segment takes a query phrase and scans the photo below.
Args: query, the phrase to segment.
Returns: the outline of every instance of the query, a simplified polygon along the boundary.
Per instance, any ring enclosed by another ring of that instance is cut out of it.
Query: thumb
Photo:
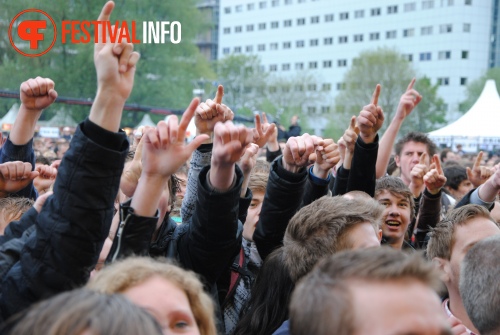
[[[195,150],[205,141],[209,139],[209,135],[205,134],[203,134],[195,137],[186,147],[188,152],[191,153]]]
[[[467,175],[469,180],[472,180],[473,178],[472,171],[468,166],[466,169]]]
[[[32,180],[39,176],[40,172],[39,174],[39,171],[32,171],[29,176],[28,179],[28,180]]]
[[[51,89],[48,93],[48,95],[51,101],[53,102],[57,99],[58,95],[58,93],[53,89]]]
[[[219,85],[215,96],[214,101],[216,104],[220,104],[222,103],[222,99],[224,94],[224,89],[222,85]]]

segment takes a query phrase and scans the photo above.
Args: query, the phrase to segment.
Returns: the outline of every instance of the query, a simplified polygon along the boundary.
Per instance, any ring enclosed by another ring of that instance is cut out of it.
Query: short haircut
[[[500,276],[500,236],[492,236],[478,242],[468,251],[462,263],[461,267],[459,291],[468,315],[474,325],[482,335],[498,334],[500,330],[500,288],[498,284]]]
[[[447,186],[453,189],[454,190],[458,190],[458,188],[463,180],[467,180],[468,178],[466,170],[466,168],[462,166],[458,165],[451,165],[453,166],[445,167],[443,170],[444,174],[447,179],[445,186]]]
[[[446,160],[448,153],[452,152],[451,149],[447,148],[446,148],[442,150],[440,154],[440,158],[441,162],[445,162],[444,161],[445,158]]]
[[[33,206],[34,202],[32,199],[21,197],[7,197],[5,198],[0,198],[0,213],[4,216],[0,218],[0,225],[4,230],[11,221],[19,220],[21,216]]]
[[[373,199],[349,199],[339,196],[335,197],[325,196],[304,207],[292,217],[286,230],[284,238],[284,262],[290,273],[291,280],[295,282],[310,271],[317,262],[323,257],[351,247],[348,242],[346,237],[351,228],[360,223],[368,222],[375,228],[374,233],[379,230],[383,207]]]
[[[377,180],[375,190],[375,198],[377,198],[383,191],[387,191],[393,195],[398,197],[402,197],[406,199],[409,203],[411,212],[410,219],[413,220],[415,216],[415,203],[413,195],[409,188],[404,183],[401,178],[389,176],[385,176]]]
[[[403,148],[406,143],[411,142],[423,143],[427,146],[427,150],[430,158],[438,151],[436,145],[426,134],[418,132],[409,132],[395,144],[395,152],[397,156],[400,156]]]
[[[153,277],[158,276],[172,283],[179,288],[184,291],[189,301],[194,317],[202,335],[212,334],[216,333],[214,317],[214,308],[212,300],[203,290],[203,286],[197,276],[193,272],[185,270],[164,259],[158,259],[154,260],[148,257],[130,257],[105,267],[92,278],[87,285],[88,288],[109,294],[114,293],[121,293],[132,287],[136,286]]]
[[[447,213],[446,217],[433,228],[429,234],[429,241],[427,247],[427,257],[431,260],[436,257],[448,260],[451,258],[451,252],[455,243],[454,234],[457,226],[466,225],[468,221],[477,217],[482,217],[488,219],[498,226],[500,225],[494,221],[486,207],[470,204],[457,208],[453,209]]]
[[[50,165],[51,163],[51,162],[48,158],[38,155],[36,158],[35,163],[37,164]]]
[[[87,289],[78,289],[60,294],[52,298],[36,304],[7,322],[6,328],[11,328],[9,334],[22,335],[48,335],[71,334],[83,334],[86,330],[91,334],[113,334],[130,335],[143,334],[162,335],[162,328],[151,315],[122,295],[110,295],[92,291]],[[13,326],[8,323],[17,322]],[[5,334],[4,328],[1,334]]]
[[[359,282],[387,282],[399,280],[413,280],[421,283],[438,292],[442,285],[439,279],[439,275],[430,262],[426,262],[419,253],[409,254],[387,247],[378,248],[353,250],[341,252],[323,259],[316,268],[298,283],[292,297],[290,305],[290,330],[293,335],[306,335],[310,334],[321,335],[333,334],[340,335],[348,335],[356,333],[355,314],[352,296],[352,287],[363,284]]]

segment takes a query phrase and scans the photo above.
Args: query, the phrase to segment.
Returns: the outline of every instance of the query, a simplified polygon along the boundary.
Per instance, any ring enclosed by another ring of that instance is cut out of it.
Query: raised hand
[[[320,137],[312,136],[306,133],[302,135],[295,137],[290,137],[287,142],[284,149],[282,161],[284,168],[291,172],[299,172],[300,168],[304,167],[308,164],[309,160],[309,156],[317,150],[322,151],[323,149],[323,141]]]
[[[416,199],[422,193],[424,185],[424,177],[427,173],[429,171],[429,167],[427,163],[427,153],[424,153],[420,156],[419,163],[414,166],[411,172],[411,181],[409,187],[411,191]]]
[[[0,164],[0,197],[4,197],[8,195],[8,193],[14,193],[24,188],[34,179],[39,175],[39,171],[32,171],[32,166],[29,162],[13,161]]]
[[[344,169],[350,169],[353,155],[355,148],[355,146],[360,130],[356,123],[356,117],[352,115],[351,119],[350,124],[348,128],[344,133],[342,137],[342,141],[339,141],[339,145],[341,146],[341,150],[344,152],[343,165]]]
[[[57,168],[47,165],[39,165],[35,170],[40,174],[34,179],[33,183],[39,194],[43,194],[49,191],[49,190],[55,181],[57,174]]]
[[[380,84],[377,84],[376,88],[372,96],[372,99],[369,105],[364,106],[358,117],[357,121],[360,131],[360,135],[365,143],[372,143],[374,140],[378,131],[382,127],[384,120],[384,115],[383,111],[379,105],[378,107],[378,100],[381,90]]]
[[[493,170],[485,166],[480,166],[484,155],[483,151],[480,151],[477,156],[472,169],[467,166],[467,174],[468,178],[476,189],[479,186],[487,181],[494,172]]]
[[[255,127],[253,130],[254,137],[253,142],[258,145],[261,149],[271,138],[277,138],[277,130],[275,124],[269,124],[266,117],[264,112],[263,117],[265,117],[264,126],[261,122],[260,114],[255,114]]]
[[[20,95],[21,103],[24,108],[29,111],[39,112],[51,105],[56,99],[58,95],[54,88],[55,86],[54,82],[48,78],[43,78],[38,76],[34,79],[30,79],[24,82],[20,86]]]
[[[206,134],[211,135],[217,122],[222,122],[234,119],[234,114],[231,109],[222,103],[222,99],[224,94],[224,89],[222,85],[219,85],[214,100],[208,99],[203,103],[198,106],[195,113],[195,124],[198,134]]]
[[[416,80],[413,78],[407,88],[405,92],[401,97],[397,108],[396,117],[403,120],[408,116],[419,103],[422,99],[422,96],[413,88]]]
[[[238,165],[242,171],[244,175],[246,174],[250,174],[256,163],[257,158],[257,154],[259,149],[258,145],[254,143],[250,143],[246,148],[238,163]]]
[[[318,177],[323,179],[327,179],[330,171],[340,160],[340,156],[339,147],[332,139],[323,139],[323,150],[316,150],[316,159],[315,163],[313,167],[313,174]]]
[[[434,155],[432,158],[432,164],[431,164],[434,168],[430,169],[424,176],[423,179],[425,186],[429,192],[434,195],[439,193],[439,192],[446,183],[447,179],[444,174],[441,165],[440,160],[438,155]]]
[[[134,193],[138,183],[140,177],[142,172],[142,153],[144,145],[145,139],[146,138],[142,135],[150,129],[154,131],[154,127],[144,127],[141,131],[141,136],[135,150],[134,156],[132,161],[126,163],[124,169],[120,182],[120,188],[123,193],[128,197],[132,197]]]

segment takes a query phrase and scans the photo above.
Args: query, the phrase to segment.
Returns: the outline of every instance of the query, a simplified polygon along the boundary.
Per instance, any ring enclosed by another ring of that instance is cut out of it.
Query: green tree
[[[491,68],[487,70],[485,74],[478,79],[470,83],[467,87],[467,98],[460,104],[459,108],[460,112],[464,113],[469,110],[476,101],[480,95],[482,91],[487,80],[491,79],[495,80],[496,85],[498,90],[500,87],[500,68]]]

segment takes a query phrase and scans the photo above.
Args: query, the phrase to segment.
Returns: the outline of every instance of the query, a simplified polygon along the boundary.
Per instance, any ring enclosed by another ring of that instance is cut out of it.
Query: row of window
[[[245,27],[247,32],[251,32],[255,31],[256,26],[258,30],[266,30],[267,26],[267,23],[260,23],[255,26],[254,24],[249,24]],[[453,31],[453,24],[443,24],[439,25],[439,34],[452,33]],[[420,28],[420,35],[424,36],[428,35],[432,35],[434,32],[434,26],[425,26]],[[402,31],[403,37],[411,37],[415,36],[415,28],[407,28]],[[463,23],[462,27],[462,31],[467,33],[471,31],[471,23]],[[387,38],[396,38],[396,30],[393,30],[386,33]],[[275,29],[279,28],[279,21],[274,21],[270,23],[271,29]],[[243,33],[243,26],[234,26],[234,33]],[[292,27],[292,20],[286,20],[282,23],[284,27]],[[298,26],[305,24],[305,18],[300,18],[296,20]],[[223,34],[231,34],[231,28],[226,26],[223,30]],[[361,36],[361,42],[362,40],[362,34],[357,34],[359,35],[354,35],[356,40],[356,36]]]
[[[403,6],[403,12],[409,12],[417,10],[417,1],[405,3]],[[423,0],[421,3],[421,9],[426,10],[435,8],[435,0]],[[389,15],[398,13],[399,5],[390,5],[386,7],[386,13]],[[382,12],[382,7],[374,7],[369,10],[371,16],[380,16]],[[354,18],[363,18],[365,14],[365,10],[356,10],[354,13]],[[448,6],[453,6],[456,0],[441,0],[441,6],[447,5]],[[267,9],[268,1],[261,1],[257,3],[259,9]],[[342,12],[339,14],[340,20],[345,20],[349,19],[349,12]],[[247,11],[252,11],[256,9],[255,3],[249,3],[245,6]],[[240,4],[235,6],[234,9],[235,13],[243,12],[244,6]],[[280,5],[280,0],[270,0],[271,7],[276,7]],[[224,7],[224,14],[231,14],[232,7]],[[293,0],[283,0],[284,5],[289,5],[293,4]],[[463,0],[465,5],[472,5],[472,0]],[[295,0],[299,3],[305,3],[307,0]],[[330,15],[333,21],[333,14]],[[316,1],[318,0],[311,0]]]

